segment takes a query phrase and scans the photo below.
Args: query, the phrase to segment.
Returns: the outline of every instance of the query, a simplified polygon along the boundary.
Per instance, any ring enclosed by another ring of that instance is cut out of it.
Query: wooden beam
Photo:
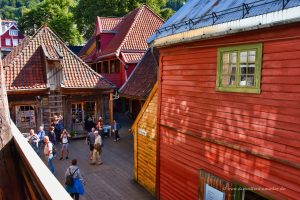
[[[110,124],[113,124],[113,93],[108,94],[110,95],[109,98],[110,96],[109,101],[109,110]]]

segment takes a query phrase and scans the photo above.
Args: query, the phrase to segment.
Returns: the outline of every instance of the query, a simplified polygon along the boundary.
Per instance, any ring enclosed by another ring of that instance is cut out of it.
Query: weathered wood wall
[[[158,98],[157,89],[157,85],[148,98],[134,124],[133,127],[135,143],[135,174],[137,182],[148,190],[151,194],[155,195],[156,189],[156,153],[157,145],[156,147],[157,139],[157,102]]]
[[[279,27],[241,33],[221,38],[185,44],[179,46],[160,49],[159,106],[159,149],[160,153],[159,162],[159,194],[161,199],[198,199],[199,169],[204,169],[211,173],[230,181],[248,186],[256,186],[264,188],[276,188],[272,190],[262,190],[257,192],[275,199],[300,199],[300,76],[300,32],[299,23]],[[263,54],[261,88],[261,94],[232,93],[216,92],[217,49],[220,47],[253,43],[263,43]]]

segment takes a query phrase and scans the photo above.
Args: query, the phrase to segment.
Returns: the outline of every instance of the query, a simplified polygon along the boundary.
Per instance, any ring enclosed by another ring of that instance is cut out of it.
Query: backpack
[[[77,168],[71,175],[70,167],[69,169],[69,175],[66,176],[66,180],[65,184],[68,186],[73,187],[74,184],[74,180],[73,176],[79,168]]]

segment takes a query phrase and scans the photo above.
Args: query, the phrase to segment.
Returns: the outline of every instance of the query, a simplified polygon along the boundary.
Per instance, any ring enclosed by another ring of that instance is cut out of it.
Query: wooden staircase
[[[43,119],[45,130],[47,130],[48,131],[51,124],[51,121],[55,115],[59,116],[57,115],[63,114],[63,95],[59,93],[51,91],[49,96],[42,99],[43,111]]]

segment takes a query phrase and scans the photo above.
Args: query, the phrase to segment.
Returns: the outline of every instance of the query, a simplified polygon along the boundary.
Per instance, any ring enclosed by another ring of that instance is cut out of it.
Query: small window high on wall
[[[221,48],[218,49],[218,65],[217,76],[216,89],[217,91],[234,92],[257,93],[260,93],[261,69],[262,55],[262,44],[253,44],[251,45],[233,46]]]
[[[110,60],[110,73],[119,73],[120,71],[120,61],[118,60]]]

